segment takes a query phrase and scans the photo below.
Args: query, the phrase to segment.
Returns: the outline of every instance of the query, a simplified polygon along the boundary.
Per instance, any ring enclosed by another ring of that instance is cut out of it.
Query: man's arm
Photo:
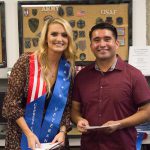
[[[88,131],[84,128],[87,126],[89,126],[89,125],[88,121],[81,116],[80,110],[81,108],[79,107],[81,107],[80,103],[76,101],[72,101],[72,102],[71,117],[72,121],[76,124],[79,131],[81,132],[85,132]]]
[[[119,123],[119,125],[110,127],[106,132],[111,133],[119,129],[127,128],[128,127],[135,126],[148,121],[150,120],[150,103],[148,103],[144,105],[140,107],[139,107],[138,111],[134,114],[124,119],[116,121],[109,121],[104,124],[105,125],[112,125],[118,123]]]
[[[148,103],[140,107],[139,108],[137,112],[131,116],[122,120],[121,121],[121,128],[129,127],[131,126],[135,126],[148,121],[150,120],[150,103]]]

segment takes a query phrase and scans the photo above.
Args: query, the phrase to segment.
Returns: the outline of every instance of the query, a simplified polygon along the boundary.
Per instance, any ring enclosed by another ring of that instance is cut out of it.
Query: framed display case
[[[6,67],[7,65],[6,50],[6,37],[5,34],[6,36],[5,29],[5,5],[3,1],[0,1],[0,68]]]
[[[117,52],[124,60],[128,61],[128,48],[132,43],[132,0],[124,0],[118,1],[114,0],[106,0],[101,2],[87,1],[30,1],[18,1],[18,10],[19,42],[20,54],[30,51],[34,51],[38,49],[38,43],[40,36],[42,26],[43,27],[45,20],[51,17],[61,17],[65,19],[69,22],[73,29],[73,35],[74,41],[76,45],[77,51],[77,56],[76,65],[86,65],[95,60],[95,58],[90,49],[89,32],[92,26],[98,23],[103,22],[107,22],[116,26],[119,35],[118,39],[120,43],[120,47]]]

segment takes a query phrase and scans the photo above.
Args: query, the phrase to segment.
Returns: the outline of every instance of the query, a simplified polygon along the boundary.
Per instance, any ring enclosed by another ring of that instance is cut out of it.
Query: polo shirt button
[[[100,117],[103,115],[99,114],[99,118]]]
[[[102,86],[99,88],[104,88]]]

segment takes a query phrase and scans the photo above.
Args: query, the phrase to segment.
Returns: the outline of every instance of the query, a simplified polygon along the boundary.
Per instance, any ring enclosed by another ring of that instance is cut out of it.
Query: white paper
[[[115,124],[108,125],[96,126],[87,126],[86,128],[87,130],[96,129],[103,129],[115,126],[119,125],[121,123],[117,123]]]
[[[131,46],[129,50],[129,58],[128,63],[140,70],[145,76],[150,76],[150,46],[139,47]]]
[[[50,150],[55,149],[61,146],[61,143],[57,142],[53,144],[49,143],[41,143],[41,148],[35,148],[35,150]]]

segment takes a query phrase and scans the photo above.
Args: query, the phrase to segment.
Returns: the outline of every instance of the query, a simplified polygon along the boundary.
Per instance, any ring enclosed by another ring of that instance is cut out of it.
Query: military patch
[[[35,18],[31,18],[28,20],[28,24],[30,29],[33,33],[38,29],[39,23],[39,19]]]
[[[75,27],[75,20],[70,20],[69,22],[72,28]]]
[[[62,17],[63,15],[64,17],[64,11],[62,7],[59,7],[58,10],[58,15]]]
[[[86,40],[80,40],[82,41],[78,41],[78,48],[83,51],[84,50],[86,49]]]
[[[31,39],[29,38],[25,38],[24,43],[24,45],[26,49],[31,48]]]
[[[86,59],[86,54],[85,53],[81,53],[80,56],[80,60],[82,60],[82,61]]]
[[[29,16],[29,9],[25,8],[23,12],[24,16],[27,16],[25,17]]]
[[[118,25],[122,25],[123,23],[123,18],[121,17],[117,17],[116,20],[116,24]]]
[[[110,24],[114,24],[113,23],[112,17],[106,17],[106,18],[105,22]]]
[[[73,31],[73,40],[76,40],[78,37],[78,31]]]
[[[81,19],[78,21],[77,22],[77,27],[82,29],[83,28],[85,27],[85,21]]]
[[[79,31],[79,35],[80,39],[81,37],[85,37],[85,31]]]
[[[32,15],[35,16],[37,15],[38,11],[37,9],[32,9]]]
[[[96,17],[96,24],[103,23],[104,22],[102,18],[98,17],[97,19]]]
[[[66,10],[67,16],[74,16],[73,7],[66,7]]]
[[[38,46],[39,38],[32,38],[32,42],[34,47],[37,47]]]

